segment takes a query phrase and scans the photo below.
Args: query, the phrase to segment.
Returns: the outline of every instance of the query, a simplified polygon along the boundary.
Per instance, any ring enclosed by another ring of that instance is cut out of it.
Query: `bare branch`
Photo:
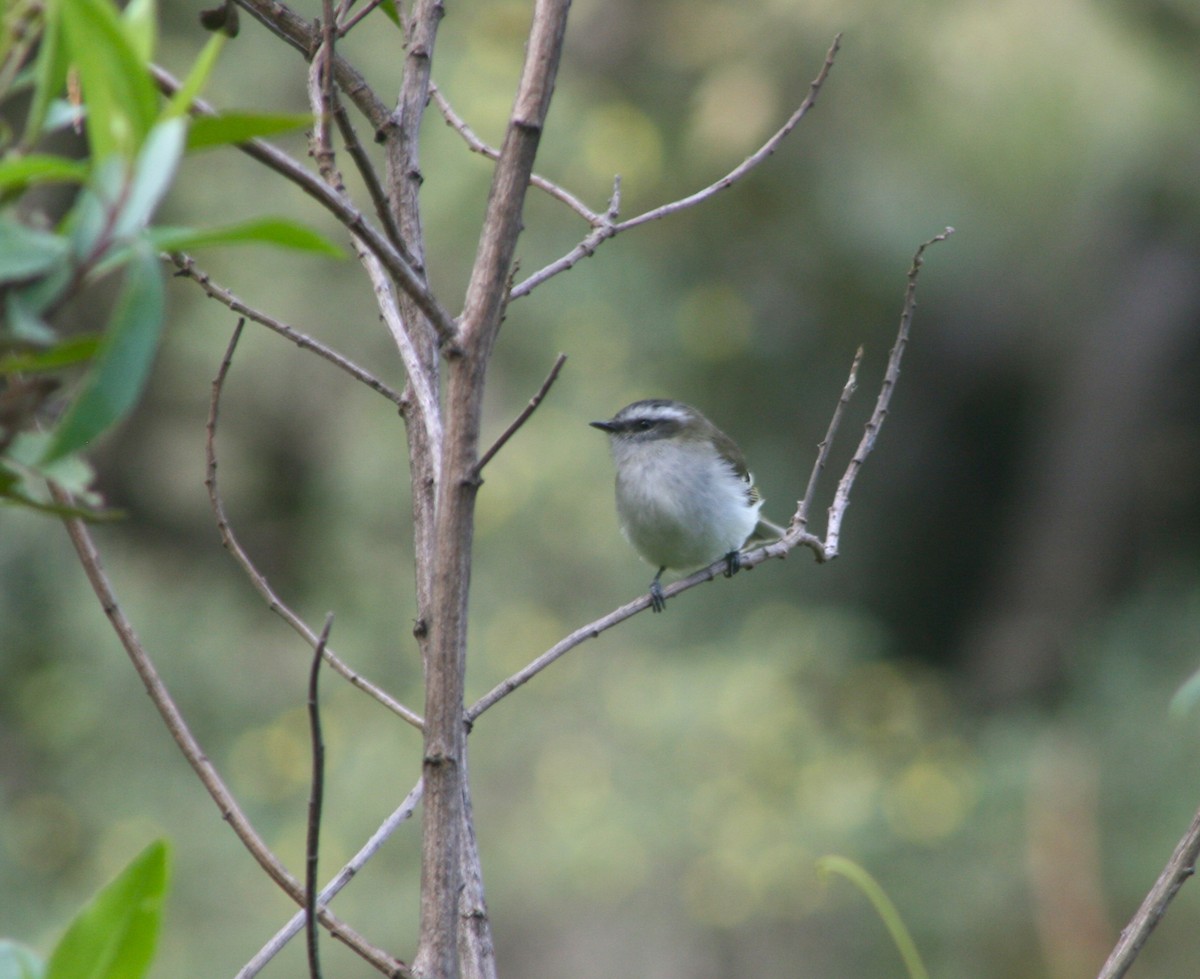
[[[917,279],[923,262],[926,249],[936,243],[944,241],[954,233],[954,229],[948,226],[942,233],[921,244],[918,248],[907,276],[907,285],[899,329],[888,362],[883,382],[872,414],[865,427],[864,433],[858,447],[838,485],[830,511],[825,538],[823,559],[831,559],[837,555],[842,521],[849,502],[850,493],[861,466],[873,448],[879,431],[885,419],[895,385],[899,378],[900,364],[907,342],[915,308]]]
[[[411,818],[423,795],[423,782],[419,780],[398,808],[391,813],[357,853],[335,876],[320,893],[317,906],[324,908],[356,875],[379,850],[396,829]],[[253,979],[271,959],[275,957],[288,941],[302,930],[305,919],[304,911],[299,911],[237,974],[235,979]]]
[[[486,466],[528,419],[540,404],[557,378],[567,358],[567,354],[559,353],[549,373],[538,390],[521,412],[485,453],[480,458],[474,468],[474,475],[477,480]]]
[[[842,34],[836,34],[820,70],[811,83],[806,97],[781,128],[749,157],[723,177],[699,191],[679,200],[663,205],[621,222],[608,225],[594,223],[594,231],[578,246],[565,256],[531,276],[513,289],[511,298],[516,299],[528,294],[532,289],[552,276],[572,267],[585,257],[589,257],[600,244],[619,233],[695,206],[731,186],[760,164],[773,153],[815,104],[820,91],[832,68],[841,44]]]
[[[1168,906],[1184,883],[1195,874],[1196,864],[1200,856],[1200,811],[1198,811],[1159,877],[1122,933],[1116,946],[1101,970],[1097,979],[1121,979],[1130,967],[1153,930],[1166,912]]]
[[[447,124],[461,136],[470,150],[494,161],[499,159],[500,151],[486,143],[476,135],[467,122],[460,117],[435,83],[429,82],[429,92]],[[604,217],[594,212],[575,196],[559,185],[535,173],[530,176],[530,183],[566,205],[591,225],[597,227],[605,223]]]
[[[906,344],[914,310],[916,282],[926,249],[935,242],[944,241],[954,230],[948,229],[918,247],[909,273],[900,327],[889,361],[877,403],[861,443],[839,484],[825,540],[806,531],[807,516],[819,474],[823,468],[845,408],[856,386],[862,350],[857,352],[823,442],[819,445],[817,459],[805,493],[787,532],[782,538],[741,554],[739,566],[747,571],[771,558],[784,558],[794,549],[802,546],[811,549],[820,562],[837,557],[837,535],[855,477],[869,453],[885,417],[893,388],[899,375],[900,361]],[[467,709],[465,718],[470,725],[484,712],[574,648],[651,606],[652,598],[648,593],[572,632],[526,666],[503,681]],[[664,588],[662,597],[669,598],[726,573],[727,561],[723,558]]]
[[[206,426],[206,485],[222,543],[246,574],[255,588],[264,599],[269,609],[279,615],[315,649],[320,639],[297,614],[279,598],[240,544],[228,520],[218,486],[215,442],[219,403],[224,383],[243,324],[239,321],[213,384],[208,420]],[[325,647],[324,654],[331,667],[354,686],[367,693],[384,706],[418,729],[423,727],[422,718],[352,669],[331,649],[331,648]]]
[[[617,230],[622,231],[674,214],[700,203],[730,187],[774,153],[782,142],[815,104],[820,91],[832,68],[841,44],[842,35],[838,33],[834,38],[819,73],[810,84],[809,92],[800,105],[779,130],[753,154],[727,174],[707,187],[687,197],[651,210],[620,223]]]
[[[291,341],[301,348],[317,354],[399,407],[404,408],[405,404],[399,393],[350,360],[319,341],[275,318],[246,304],[231,292],[213,281],[209,275],[198,267],[190,256],[182,253],[176,253],[168,256],[178,270],[177,275],[190,279],[198,284],[209,297],[221,303],[240,316],[260,324]]]
[[[273,33],[285,41],[309,61],[321,38],[311,22],[298,15],[280,0],[237,0],[238,4]],[[338,87],[347,95],[377,132],[385,126],[390,118],[390,109],[369,86],[364,76],[349,62],[340,55],[333,59],[333,75]]]
[[[345,186],[337,173],[330,126],[334,111],[334,99],[332,61],[335,56],[335,45],[336,27],[332,0],[322,0],[322,17],[319,24],[320,42],[311,58],[309,66],[309,100],[314,122],[310,143],[312,154],[318,165],[318,169],[327,184],[345,198]]]
[[[370,158],[361,142],[344,106],[334,92],[335,119],[346,147],[367,189],[376,212],[390,241],[411,264],[416,265],[403,240],[378,175]]]
[[[807,529],[808,518],[819,478],[824,469],[844,411],[857,387],[857,375],[865,349],[860,344],[853,359],[848,378],[832,417],[825,438],[818,444],[818,452],[803,499],[799,503],[792,523],[803,531]]]
[[[530,276],[511,290],[510,299],[517,299],[526,295],[543,282],[556,275],[571,268],[583,259],[594,254],[600,245],[617,233],[616,218],[619,212],[621,195],[621,179],[618,175],[614,180],[613,192],[606,213],[602,216],[601,221],[574,249]]]
[[[338,24],[337,32],[339,39],[347,34],[382,2],[389,2],[389,0],[370,0],[351,18],[345,19],[353,0],[343,1],[336,20]]]
[[[320,832],[324,787],[324,743],[322,735],[318,694],[320,667],[333,623],[333,614],[329,612],[316,647],[310,669],[307,704],[309,717],[312,755],[312,770],[307,832],[304,916],[306,925],[306,940],[310,979],[321,979],[316,911],[317,907],[316,895]]]
[[[172,737],[216,804],[221,815],[269,877],[299,905],[304,903],[304,889],[272,852],[255,830],[192,733],[122,608],[104,570],[100,555],[84,521],[74,517],[63,520],[87,577],[108,619]],[[385,975],[407,977],[412,975],[406,965],[373,945],[327,910],[321,910],[320,920],[333,936],[344,943]],[[72,502],[70,495],[56,485],[50,484],[51,494],[60,505],[69,506]]]
[[[453,350],[458,329],[453,317],[441,306],[411,262],[394,247],[387,237],[374,227],[346,197],[324,183],[321,178],[284,152],[266,141],[256,138],[237,145],[239,149],[297,185],[335,217],[376,256],[405,292],[429,319],[443,344]],[[159,88],[170,94],[177,92],[181,83],[162,68],[151,65],[152,73]],[[202,100],[194,99],[192,105],[193,112],[204,115],[217,115],[216,110]]]
[[[371,281],[380,313],[399,351],[408,376],[408,388],[413,392],[418,412],[418,420],[426,432],[428,449],[431,457],[433,478],[437,480],[442,452],[443,435],[440,408],[435,390],[422,363],[415,342],[403,319],[390,281],[377,257],[354,240],[353,244],[359,259]]]

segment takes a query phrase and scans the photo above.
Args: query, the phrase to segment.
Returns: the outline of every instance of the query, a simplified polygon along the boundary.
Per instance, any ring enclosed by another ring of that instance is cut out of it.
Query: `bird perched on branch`
[[[779,539],[786,531],[760,516],[762,501],[737,444],[695,408],[674,400],[652,399],[631,403],[607,420],[589,423],[608,434],[616,469],[615,489],[618,515],[624,535],[646,561],[659,569],[650,586],[651,606],[656,613],[666,608],[660,578],[667,569],[687,570],[707,565],[724,556],[729,577],[740,568],[740,548],[750,539]]]

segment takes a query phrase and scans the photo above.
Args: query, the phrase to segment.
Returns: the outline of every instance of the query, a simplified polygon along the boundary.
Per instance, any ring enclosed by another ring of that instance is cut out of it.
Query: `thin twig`
[[[556,380],[567,358],[566,353],[559,353],[549,373],[538,390],[521,412],[481,457],[474,467],[474,478],[478,479],[484,468],[523,425],[537,408]]]
[[[218,486],[215,442],[219,403],[225,379],[244,323],[239,320],[213,384],[206,430],[206,476],[205,483],[223,545],[243,570],[270,609],[282,618],[314,648],[320,639],[296,613],[279,598],[240,544],[228,520]],[[418,729],[423,726],[422,718],[352,669],[332,649],[325,647],[324,654],[331,667],[353,685],[369,694],[380,703]]]
[[[319,894],[318,907],[323,908],[341,891],[379,850],[396,829],[411,818],[423,795],[423,782],[419,780],[398,808],[391,813],[357,853],[335,876]],[[252,979],[280,952],[287,942],[302,930],[305,919],[304,911],[296,913],[248,963],[237,974],[235,979]]]
[[[102,608],[171,735],[235,834],[271,879],[299,905],[304,903],[304,888],[280,862],[256,831],[192,733],[122,608],[106,574],[97,548],[85,522],[78,518],[67,518],[64,523],[85,572]],[[344,943],[385,975],[410,977],[411,973],[406,965],[373,945],[327,910],[320,911],[320,920],[333,936]],[[70,506],[72,497],[59,486],[50,483],[50,492],[59,505]]]
[[[357,169],[371,198],[376,214],[391,242],[410,264],[416,265],[404,242],[391,210],[387,197],[374,166],[354,127],[344,106],[334,92],[334,103],[335,119],[347,150]]]
[[[815,491],[815,479],[823,466],[848,400],[856,384],[861,351],[856,354],[849,377],[836,406],[824,441],[819,446],[817,461],[805,495],[786,534],[781,538],[741,554],[740,567],[748,570],[770,559],[783,559],[796,547],[808,547],[821,562],[837,557],[837,533],[847,505],[854,478],[870,450],[886,415],[888,403],[899,373],[900,360],[907,340],[915,304],[916,281],[926,248],[949,237],[954,229],[948,229],[924,243],[917,250],[909,273],[901,322],[874,412],[867,426],[868,430],[841,480],[835,500],[836,524],[832,518],[824,540],[806,530],[807,508]],[[520,670],[504,680],[466,710],[466,719],[470,725],[483,713],[571,650],[649,607],[652,602],[651,595],[646,594],[575,630]],[[723,575],[728,567],[723,558],[664,588],[663,597],[669,598]]]
[[[853,359],[848,378],[832,417],[825,437],[818,445],[818,452],[803,499],[799,503],[792,523],[803,531],[807,529],[808,518],[819,478],[824,469],[844,411],[857,387],[857,375],[864,353],[864,349],[860,344]]]
[[[936,243],[944,241],[954,233],[953,227],[946,227],[944,231],[918,246],[907,276],[907,285],[897,337],[890,353],[886,370],[874,410],[866,425],[858,447],[839,483],[829,510],[829,519],[825,536],[824,559],[832,559],[838,552],[841,525],[849,500],[851,489],[864,461],[872,450],[887,413],[893,391],[899,377],[900,365],[907,342],[916,304],[916,285],[926,249]]]
[[[1152,932],[1165,913],[1168,906],[1184,883],[1195,874],[1196,864],[1200,856],[1200,811],[1198,811],[1156,882],[1129,923],[1123,930],[1116,946],[1101,970],[1097,979],[1121,979],[1130,967]]]
[[[322,979],[319,956],[317,918],[317,880],[320,832],[324,786],[324,764],[325,750],[321,727],[319,700],[318,696],[320,667],[333,623],[333,612],[327,615],[312,661],[309,678],[307,703],[310,727],[312,758],[312,770],[306,846],[305,903],[304,909],[307,954],[311,979]]]
[[[470,150],[494,161],[499,159],[500,151],[483,141],[457,113],[435,83],[429,82],[429,93],[448,126],[458,132]],[[563,203],[595,228],[605,223],[604,217],[593,211],[577,197],[559,185],[535,173],[530,176],[530,184]]]
[[[237,0],[239,6],[262,23],[269,30],[299,52],[306,60],[310,59],[319,39],[313,23],[296,13],[280,0]],[[377,132],[384,127],[390,116],[390,109],[371,88],[359,70],[339,54],[333,60],[334,81],[342,89]]]
[[[337,218],[350,233],[359,239],[372,252],[426,316],[437,332],[440,341],[449,351],[455,348],[458,327],[453,317],[443,308],[425,283],[423,277],[378,229],[344,196],[326,185],[324,181],[286,153],[264,140],[256,138],[236,145],[239,149],[295,184]],[[159,88],[170,95],[177,92],[181,83],[159,66],[151,66],[151,72]],[[193,112],[204,115],[217,115],[216,110],[202,100],[194,99],[192,105]]]
[[[363,384],[401,408],[405,406],[401,394],[375,377],[367,371],[326,345],[289,325],[245,303],[230,291],[218,284],[205,272],[199,268],[191,257],[181,252],[168,256],[178,270],[177,275],[190,279],[199,285],[209,297],[221,303],[240,316],[255,322],[290,340],[302,349],[309,350],[333,364]]]
[[[337,171],[330,126],[334,112],[332,63],[335,56],[336,27],[332,0],[321,0],[322,17],[319,23],[319,43],[312,54],[309,67],[309,100],[314,122],[310,143],[312,154],[318,165],[318,169],[326,183],[341,196],[345,198],[345,188]]]
[[[616,219],[619,213],[621,194],[621,179],[619,175],[614,178],[613,192],[607,209],[601,220],[584,239],[568,253],[531,275],[510,290],[510,301],[529,294],[537,286],[556,275],[573,267],[585,258],[592,256],[600,245],[617,234],[619,229],[616,223]]]
[[[350,19],[346,21],[345,17],[352,3],[342,3],[344,10],[339,13],[337,20],[338,24],[337,33],[339,38],[343,37],[359,23],[364,18],[383,2],[390,2],[390,0],[371,0],[366,4]]]
[[[530,276],[512,289],[511,300],[527,295],[534,288],[554,275],[572,267],[579,261],[591,255],[600,244],[619,233],[695,206],[731,186],[760,164],[773,153],[816,103],[820,91],[832,68],[841,44],[842,35],[838,33],[834,38],[819,72],[810,84],[806,97],[785,123],[757,150],[738,166],[710,185],[684,198],[659,206],[627,220],[609,225],[595,223],[593,230],[582,243],[566,255]]]

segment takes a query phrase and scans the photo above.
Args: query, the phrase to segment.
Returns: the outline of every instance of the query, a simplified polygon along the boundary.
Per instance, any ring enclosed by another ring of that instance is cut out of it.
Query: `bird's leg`
[[[739,550],[734,550],[725,555],[726,569],[724,575],[728,578],[732,577],[741,567],[741,555]]]
[[[664,611],[666,600],[660,584],[660,579],[666,568],[664,566],[659,569],[650,586],[651,606],[653,612],[658,613]]]

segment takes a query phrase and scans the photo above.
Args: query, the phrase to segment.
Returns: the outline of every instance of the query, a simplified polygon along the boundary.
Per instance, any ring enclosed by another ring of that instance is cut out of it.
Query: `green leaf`
[[[130,160],[140,147],[157,115],[158,96],[145,63],[128,37],[114,7],[105,0],[61,0],[61,15],[69,62],[77,69],[88,114],[87,132],[93,158],[101,162],[114,153]]]
[[[379,7],[383,14],[389,18],[397,28],[404,29],[394,0],[382,0]]]
[[[18,222],[0,218],[0,283],[10,283],[37,277],[48,272],[64,259],[69,251],[69,242],[57,234],[30,228]]]
[[[139,57],[145,62],[152,61],[157,39],[158,27],[156,6],[154,0],[130,0],[121,13],[120,18],[124,34]]]
[[[199,116],[192,120],[187,142],[188,151],[244,142],[256,137],[264,137],[302,128],[312,123],[312,116],[308,114],[272,114],[229,112],[216,116]]]
[[[49,294],[44,289],[48,280],[43,280],[21,289],[9,288],[4,296],[4,315],[8,338],[26,341],[41,346],[52,344],[57,340],[57,336],[44,321],[39,314],[41,308],[30,301],[29,293],[31,289],[37,290],[40,298]],[[55,279],[61,277],[53,275],[47,279]]]
[[[11,353],[0,357],[0,375],[15,373],[35,373],[45,371],[57,370],[90,360],[96,353],[102,338],[99,334],[87,334],[73,337],[46,349]]]
[[[51,955],[45,979],[143,979],[155,952],[167,879],[167,845],[158,840],[136,857],[122,873],[96,895],[77,915]]]
[[[19,189],[31,184],[55,182],[68,182],[81,183],[87,180],[90,168],[82,162],[48,154],[31,154],[23,157],[15,157],[0,161],[0,192],[11,188]]]
[[[94,169],[92,176],[63,222],[63,226],[68,230],[74,255],[80,260],[95,260],[98,251],[103,251],[102,236],[111,235],[112,213],[119,205],[129,178],[129,163],[118,156],[111,156]]]
[[[25,146],[32,146],[42,133],[50,107],[62,94],[65,88],[68,64],[59,13],[61,9],[59,3],[50,3],[46,6],[42,33],[38,47],[35,75],[35,86],[22,141]]]
[[[148,230],[146,237],[159,250],[168,252],[187,251],[218,245],[243,244],[267,244],[343,258],[343,251],[322,235],[290,220],[278,218],[260,218],[233,225],[204,229],[157,227]]]
[[[149,222],[155,210],[170,187],[182,155],[187,124],[185,119],[173,118],[159,123],[151,130],[137,158],[129,187],[119,216],[112,231],[113,238],[122,239],[141,231]]]
[[[163,118],[186,117],[192,103],[202,90],[215,66],[218,57],[228,37],[223,31],[212,35],[198,56],[189,73],[179,89],[171,99],[163,113]]]
[[[839,874],[857,887],[872,904],[891,935],[905,965],[910,979],[929,979],[928,973],[921,959],[915,944],[895,905],[875,879],[861,866],[847,858],[835,855],[828,855],[819,859],[816,864],[818,873],[822,875]]]
[[[41,463],[47,463],[82,449],[124,417],[138,400],[156,352],[164,314],[164,289],[156,255],[143,245],[135,251],[108,327],[82,390],[54,431],[52,441]]]
[[[44,964],[30,949],[7,940],[0,940],[0,979],[42,979],[44,972]]]
[[[4,456],[0,456],[0,500],[58,516],[76,516],[91,520],[111,520],[120,516],[119,511],[102,509],[102,498],[92,488],[95,478],[94,471],[87,461],[76,455],[66,457],[46,466],[39,466],[37,462],[45,452],[50,437],[48,433],[23,431],[17,434]],[[75,505],[65,506],[57,503],[49,493],[46,481],[51,481],[71,495]]]

